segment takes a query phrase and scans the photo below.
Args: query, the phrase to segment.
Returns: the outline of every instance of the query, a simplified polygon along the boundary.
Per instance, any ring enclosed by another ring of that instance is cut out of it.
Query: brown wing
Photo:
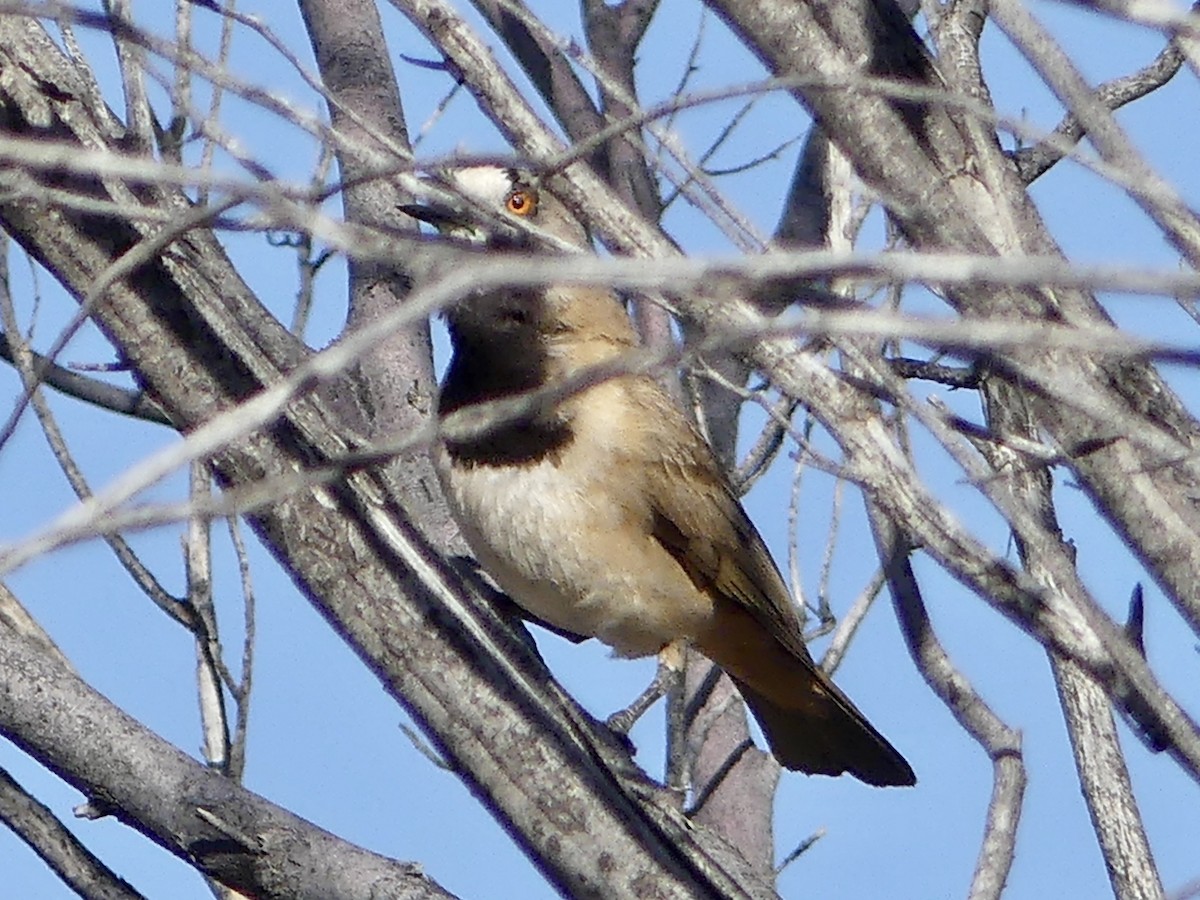
[[[653,535],[683,568],[700,591],[730,601],[750,614],[774,640],[796,658],[811,662],[791,596],[765,544],[732,491],[708,445],[672,401],[653,384],[644,382],[633,387],[643,394],[637,398],[640,404],[655,409],[653,442],[647,442],[637,466],[647,479],[644,489],[650,501]]]
[[[711,451],[680,414],[667,414],[661,424],[658,462],[648,467],[654,536],[685,571],[694,585],[715,600],[712,625],[695,639],[699,649],[731,675],[760,723],[777,758],[786,767],[806,772],[836,775],[846,771],[873,785],[911,785],[916,778],[906,761],[814,663],[803,641],[800,623],[785,585],[763,541],[726,482]]]
[[[707,459],[667,460],[651,488],[654,536],[685,570],[694,584],[701,590],[733,602],[754,617],[785,648],[800,659],[811,660],[800,633],[801,626],[788,591],[762,539],[717,469],[707,447],[702,448]]]

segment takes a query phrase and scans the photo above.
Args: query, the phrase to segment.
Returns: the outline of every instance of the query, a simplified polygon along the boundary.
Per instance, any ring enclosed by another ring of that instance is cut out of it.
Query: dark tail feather
[[[806,709],[790,709],[779,705],[735,679],[742,696],[758,721],[777,760],[786,768],[811,774],[838,775],[847,772],[865,783],[876,786],[910,786],[916,784],[916,776],[907,761],[866,719],[834,685],[827,683],[832,692],[820,691],[821,701],[813,704],[811,693]]]

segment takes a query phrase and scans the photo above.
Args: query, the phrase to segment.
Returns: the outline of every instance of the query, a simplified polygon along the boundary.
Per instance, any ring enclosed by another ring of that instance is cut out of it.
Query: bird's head
[[[518,169],[479,165],[440,172],[440,182],[458,197],[458,202],[414,204],[401,207],[404,212],[435,227],[442,234],[495,251],[528,251],[546,247],[547,243],[581,250],[591,248],[586,230],[554,194],[528,173]],[[541,339],[548,333],[562,330],[562,324],[581,315],[596,315],[583,307],[597,305],[605,307],[616,303],[606,290],[568,289],[552,287],[540,289],[528,287],[488,291],[470,295],[451,304],[444,311],[457,345],[463,340],[489,340],[511,347]],[[539,234],[553,241],[538,240]]]
[[[462,201],[456,204],[434,203],[410,204],[401,207],[402,211],[433,226],[448,236],[498,249],[532,249],[538,245],[534,235],[538,232],[582,250],[590,245],[586,230],[562,203],[533,176],[519,169],[493,166],[476,166],[448,170],[441,173],[441,179]]]

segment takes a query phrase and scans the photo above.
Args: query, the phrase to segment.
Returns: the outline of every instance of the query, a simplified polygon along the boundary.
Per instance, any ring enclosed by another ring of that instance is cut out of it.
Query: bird
[[[787,769],[810,774],[851,775],[872,786],[910,786],[917,780],[909,763],[814,662],[806,646],[799,616],[779,570],[704,438],[666,390],[646,374],[625,374],[601,380],[559,402],[471,435],[451,431],[433,448],[434,462],[449,506],[478,562],[521,608],[559,630],[601,640],[620,657],[646,657],[669,647],[692,646],[727,673],[759,724],[775,758]],[[453,351],[436,403],[438,417],[559,383],[637,349],[640,340],[621,300],[606,287],[554,286],[481,290],[444,309]],[[498,252],[531,249],[524,223],[583,252],[591,249],[586,230],[552,191],[525,170],[476,165],[443,174],[464,205],[412,204],[402,208],[442,232]]]

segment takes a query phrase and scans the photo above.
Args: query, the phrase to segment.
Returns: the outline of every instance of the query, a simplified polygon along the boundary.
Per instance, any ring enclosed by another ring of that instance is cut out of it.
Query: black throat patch
[[[438,414],[443,416],[469,406],[512,396],[544,386],[546,382],[545,354],[538,341],[502,345],[495,341],[473,341],[460,334],[453,335],[455,351],[439,394]],[[509,422],[466,440],[446,440],[446,447],[453,462],[465,466],[532,466],[548,460],[555,464],[563,451],[575,438],[570,418],[557,409]]]

